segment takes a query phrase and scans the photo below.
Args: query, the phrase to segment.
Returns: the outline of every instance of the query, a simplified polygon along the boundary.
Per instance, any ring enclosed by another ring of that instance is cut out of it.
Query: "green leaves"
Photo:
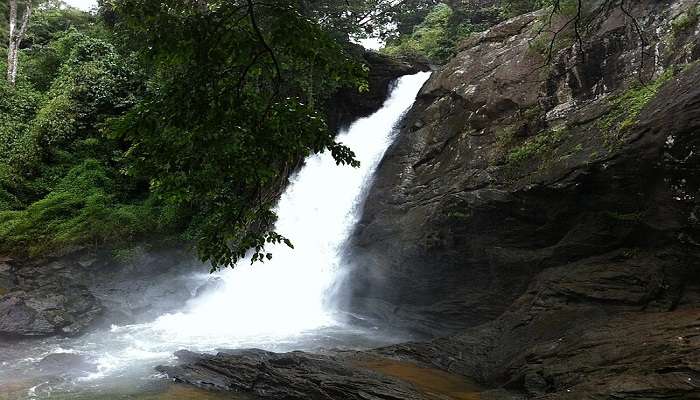
[[[272,230],[277,217],[272,210],[289,174],[310,154],[329,151],[339,165],[358,166],[353,151],[335,140],[318,110],[341,86],[367,90],[366,69],[346,54],[337,38],[347,38],[349,26],[330,22],[348,19],[339,15],[332,17],[318,3],[308,10],[295,1],[254,2],[245,0],[196,2],[135,0],[104,0],[101,15],[114,31],[106,31],[96,18],[69,9],[49,8],[39,10],[23,56],[25,64],[16,88],[0,86],[0,251],[37,255],[85,244],[116,247],[154,235],[180,238],[195,244],[202,259],[210,261],[215,268],[232,265],[242,257],[263,262],[272,258],[268,246],[282,244],[293,248],[292,238],[284,238]],[[368,10],[368,5],[382,2],[353,1],[355,17]]]
[[[212,1],[205,7],[174,0],[158,2],[125,0],[112,3],[120,21],[118,27],[148,70],[152,71],[147,97],[126,115],[111,125],[116,135],[130,143],[127,160],[133,174],[151,180],[153,194],[192,218],[186,236],[196,243],[200,257],[216,267],[232,265],[252,249],[251,261],[263,261],[272,257],[265,249],[267,245],[281,243],[291,246],[291,241],[271,231],[276,217],[271,210],[290,172],[308,155],[329,150],[339,164],[358,165],[352,151],[334,140],[316,106],[341,86],[358,85],[365,72],[344,53],[340,45],[316,23],[304,16],[293,2],[255,3],[247,1]]]
[[[469,35],[472,31],[472,27],[465,25],[452,27],[454,11],[446,4],[438,4],[432,8],[423,21],[415,27],[411,33],[399,36],[390,41],[383,51],[388,54],[416,57],[425,57],[437,63],[445,63],[453,54],[457,41]]]
[[[0,235],[3,239],[0,251],[28,256],[37,256],[49,253],[59,254],[77,246],[81,247],[106,245],[114,247],[159,231],[156,209],[149,204],[123,204],[118,202],[114,191],[118,188],[106,167],[98,161],[89,159],[72,168],[48,195],[24,209],[16,211],[0,211]]]

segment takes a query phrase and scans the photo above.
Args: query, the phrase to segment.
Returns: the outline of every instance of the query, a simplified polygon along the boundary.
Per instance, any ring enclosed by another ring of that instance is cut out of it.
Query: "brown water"
[[[108,393],[102,393],[99,391],[92,392],[87,390],[79,394],[64,394],[60,393],[50,396],[51,399],[60,400],[89,400],[180,400],[252,400],[252,398],[246,395],[227,392],[226,393],[209,391],[185,385],[177,384],[166,381],[162,381],[147,388],[140,386],[135,386],[131,389],[127,388],[117,391],[111,391]],[[15,386],[5,385],[1,387],[3,393],[0,393],[0,400],[27,399],[26,387],[19,383]]]
[[[142,393],[132,396],[122,398],[137,400],[221,400],[225,399],[230,400],[250,400],[250,397],[233,393],[225,393],[208,391],[184,385],[176,384],[170,384],[162,390],[151,393]],[[105,397],[104,400],[112,399],[115,397]]]
[[[431,368],[422,367],[412,363],[386,359],[377,359],[373,360],[358,362],[357,365],[413,384],[429,398],[437,400],[480,400],[480,390],[479,386],[463,377],[451,374],[447,372]]]

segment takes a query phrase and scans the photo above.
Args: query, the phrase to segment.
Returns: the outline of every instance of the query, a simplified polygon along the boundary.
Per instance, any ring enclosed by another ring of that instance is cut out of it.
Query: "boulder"
[[[104,310],[101,304],[90,292],[87,288],[79,286],[73,286],[69,288],[63,285],[57,284],[29,292],[23,291],[13,291],[0,298],[0,335],[9,337],[58,335],[73,336],[83,333],[86,329],[95,324],[102,314]]]

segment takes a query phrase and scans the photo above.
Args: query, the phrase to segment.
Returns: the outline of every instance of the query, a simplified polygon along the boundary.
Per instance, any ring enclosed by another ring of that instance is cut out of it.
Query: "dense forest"
[[[489,3],[427,0],[283,1],[260,3],[249,1],[192,1],[104,0],[93,13],[82,12],[59,1],[2,1],[0,69],[8,71],[0,92],[0,252],[23,257],[65,254],[78,247],[97,246],[113,249],[116,256],[128,258],[131,244],[145,241],[155,246],[175,241],[195,244],[201,257],[217,266],[230,265],[252,248],[256,250],[254,261],[273,257],[264,251],[265,243],[292,242],[271,230],[275,217],[272,207],[289,172],[308,154],[330,151],[339,164],[356,164],[352,150],[336,142],[324,119],[324,103],[340,88],[366,91],[366,67],[350,42],[369,36],[385,41],[383,52],[395,56],[419,58],[436,65],[445,61],[462,39],[508,17],[546,5],[541,1],[505,1]],[[14,45],[18,51],[14,62],[11,54]],[[15,78],[10,63],[17,66]]]

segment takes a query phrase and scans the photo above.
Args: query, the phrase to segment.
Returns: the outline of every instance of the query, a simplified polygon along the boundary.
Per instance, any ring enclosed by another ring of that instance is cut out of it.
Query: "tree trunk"
[[[24,13],[22,17],[22,23],[18,30],[17,23],[17,0],[10,0],[9,31],[8,59],[7,60],[7,79],[10,84],[14,86],[16,81],[18,65],[18,58],[21,42],[25,35],[30,17],[32,13],[32,1],[27,1]]]

